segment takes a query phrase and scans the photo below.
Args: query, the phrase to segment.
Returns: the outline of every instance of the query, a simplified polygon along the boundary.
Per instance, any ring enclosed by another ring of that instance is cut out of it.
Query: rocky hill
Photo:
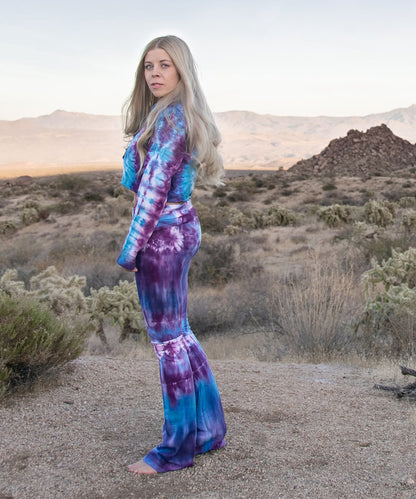
[[[332,140],[326,148],[319,154],[298,162],[289,169],[290,172],[300,173],[310,175],[316,174],[346,176],[381,175],[385,176],[394,173],[416,173],[416,145],[395,135],[385,124],[373,127],[364,132],[356,130],[350,130],[345,137]]]

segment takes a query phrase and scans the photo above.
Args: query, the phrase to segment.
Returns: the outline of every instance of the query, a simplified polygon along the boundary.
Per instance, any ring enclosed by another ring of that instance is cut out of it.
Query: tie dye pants
[[[159,361],[164,411],[163,442],[144,456],[144,461],[160,473],[192,466],[195,455],[223,447],[226,428],[221,401],[217,386],[204,351],[190,329],[187,317],[187,278],[190,261],[197,251],[200,243],[200,224],[192,205],[190,201],[180,205],[167,205],[156,228],[144,249],[138,254],[137,263],[136,281],[140,302],[146,323],[147,331]]]

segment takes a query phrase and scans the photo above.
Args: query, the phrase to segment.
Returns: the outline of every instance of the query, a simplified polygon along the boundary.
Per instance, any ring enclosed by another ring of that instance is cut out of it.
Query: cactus
[[[379,202],[374,200],[371,200],[364,205],[364,211],[365,221],[368,223],[380,226],[385,227],[393,222],[396,216],[396,209],[394,203],[386,201]]]
[[[82,291],[86,284],[86,278],[82,276],[72,276],[66,279],[58,273],[55,267],[51,266],[30,279],[30,287],[26,289],[24,283],[18,279],[17,271],[13,269],[7,270],[0,280],[0,290],[14,298],[24,297],[35,299],[48,305],[53,312],[67,320],[75,315],[79,316],[84,322],[94,325],[95,331],[105,345],[107,341],[104,331],[104,324],[107,319],[120,328],[120,342],[131,333],[145,334],[145,329],[134,282],[122,281],[111,289],[105,286],[98,290],[90,289],[90,296],[86,297]]]
[[[416,211],[411,209],[408,209],[403,211],[402,216],[402,224],[405,230],[410,233],[411,231],[415,231],[416,229]]]
[[[251,216],[252,220],[251,224],[253,228],[259,229],[271,226],[283,226],[294,225],[298,222],[298,218],[294,212],[290,210],[279,205],[271,205],[266,212],[258,210],[253,211]]]
[[[29,294],[36,297],[39,301],[48,303],[54,312],[58,314],[71,313],[76,313],[85,312],[87,309],[85,297],[82,290],[86,285],[86,277],[72,276],[66,279],[59,274],[54,266],[50,266],[38,275],[34,276],[30,280],[30,290]]]
[[[96,323],[97,327],[96,332],[105,345],[107,342],[104,332],[104,322],[107,318],[114,324],[119,325],[121,332],[120,337],[120,341],[126,339],[130,333],[135,332],[141,334],[145,334],[145,328],[143,324],[140,320],[141,315],[135,283],[126,281],[120,281],[118,285],[111,290],[106,286],[99,289],[100,290],[91,289],[91,294],[87,301],[91,319]]]
[[[374,258],[371,263],[372,268],[364,273],[362,277],[365,286],[367,297],[364,313],[364,322],[376,338],[381,338],[384,345],[387,340],[391,341],[391,347],[397,354],[405,352],[413,354],[414,342],[416,335],[416,248],[411,248],[404,252],[393,251],[391,257],[379,264]]]
[[[352,210],[350,206],[336,204],[326,207],[320,208],[317,213],[318,218],[326,223],[329,227],[334,228],[347,223],[351,221],[352,215]]]

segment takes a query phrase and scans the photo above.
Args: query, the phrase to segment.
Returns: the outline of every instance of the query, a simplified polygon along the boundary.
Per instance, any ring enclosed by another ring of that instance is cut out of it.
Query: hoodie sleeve
[[[186,125],[182,107],[176,106],[172,108],[168,108],[159,118],[156,124],[151,146],[144,161],[144,170],[137,193],[137,201],[129,231],[125,241],[120,255],[117,260],[118,264],[128,270],[133,270],[136,265],[136,255],[146,244],[155,229],[167,200],[167,196],[171,186],[171,180],[181,164],[186,153]]]

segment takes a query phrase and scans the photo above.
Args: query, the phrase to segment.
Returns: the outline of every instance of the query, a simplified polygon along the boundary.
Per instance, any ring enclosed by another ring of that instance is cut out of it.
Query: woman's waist
[[[170,225],[178,225],[197,219],[197,215],[190,199],[183,202],[167,202],[162,212],[159,220],[157,226]]]

